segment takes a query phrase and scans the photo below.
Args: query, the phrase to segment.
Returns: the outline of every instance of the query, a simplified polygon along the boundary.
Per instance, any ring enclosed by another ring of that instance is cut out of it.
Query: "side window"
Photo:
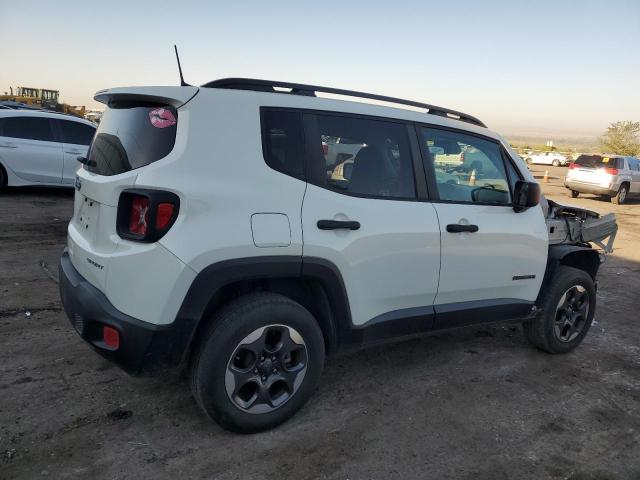
[[[315,115],[317,130],[310,146],[313,161],[321,163],[313,169],[320,172],[319,186],[341,193],[379,198],[414,199],[416,194],[412,159],[406,124],[402,124],[354,117],[325,115]]]
[[[53,135],[49,118],[27,117],[6,117],[4,120],[2,135],[6,137],[45,141],[54,141]]]
[[[61,129],[63,142],[72,144],[85,145],[89,145],[95,133],[95,128],[85,124],[78,122],[58,120]]]
[[[433,172],[440,200],[447,201],[507,205],[511,203],[510,187],[519,179],[513,165],[510,165],[509,177],[505,170],[505,164],[499,143],[463,133],[433,128],[421,128],[421,145],[425,154],[427,171]]]
[[[263,152],[265,160],[268,166],[287,175],[300,179],[304,179],[304,141],[301,114],[297,112],[264,110],[262,116]]]
[[[640,171],[640,160],[632,158],[633,159],[629,159],[630,165],[631,165],[631,169],[635,171]]]

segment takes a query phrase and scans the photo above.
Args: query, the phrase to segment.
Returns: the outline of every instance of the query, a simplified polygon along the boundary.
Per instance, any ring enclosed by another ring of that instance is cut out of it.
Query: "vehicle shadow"
[[[0,197],[11,195],[19,196],[30,195],[37,195],[57,197],[73,197],[75,190],[73,187],[53,186],[54,187],[44,186],[25,186],[23,187],[6,187],[0,191]]]
[[[580,194],[580,198],[581,197],[585,199],[608,203],[612,203],[608,196],[593,195],[585,194]],[[640,205],[640,197],[628,197],[623,204],[617,206],[623,207],[629,205]],[[569,195],[568,198],[572,198]]]

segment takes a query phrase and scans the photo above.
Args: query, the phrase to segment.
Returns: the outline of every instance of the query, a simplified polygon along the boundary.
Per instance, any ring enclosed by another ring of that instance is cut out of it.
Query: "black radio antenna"
[[[174,43],[174,48],[176,56],[179,71],[181,86],[192,86],[184,81],[184,80],[180,62],[177,46]]]

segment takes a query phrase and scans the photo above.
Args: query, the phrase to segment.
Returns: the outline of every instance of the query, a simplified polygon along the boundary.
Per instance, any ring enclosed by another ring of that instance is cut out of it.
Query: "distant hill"
[[[534,150],[545,150],[547,141],[553,141],[553,146],[558,150],[563,151],[590,152],[599,150],[599,138],[594,136],[564,135],[547,135],[543,136],[539,135],[505,135],[506,138],[514,148],[523,148],[528,147]]]

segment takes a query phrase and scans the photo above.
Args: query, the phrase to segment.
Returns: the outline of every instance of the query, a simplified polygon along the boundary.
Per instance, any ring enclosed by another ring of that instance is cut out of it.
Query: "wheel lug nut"
[[[266,381],[267,377],[263,375],[262,378],[261,376],[262,381]]]
[[[278,372],[278,371],[275,367],[273,370],[274,375],[275,374],[279,373]]]
[[[276,357],[275,356],[271,356],[271,360],[274,361],[275,361]]]
[[[258,368],[254,369],[254,374],[257,374],[258,373],[258,369],[256,369]]]

